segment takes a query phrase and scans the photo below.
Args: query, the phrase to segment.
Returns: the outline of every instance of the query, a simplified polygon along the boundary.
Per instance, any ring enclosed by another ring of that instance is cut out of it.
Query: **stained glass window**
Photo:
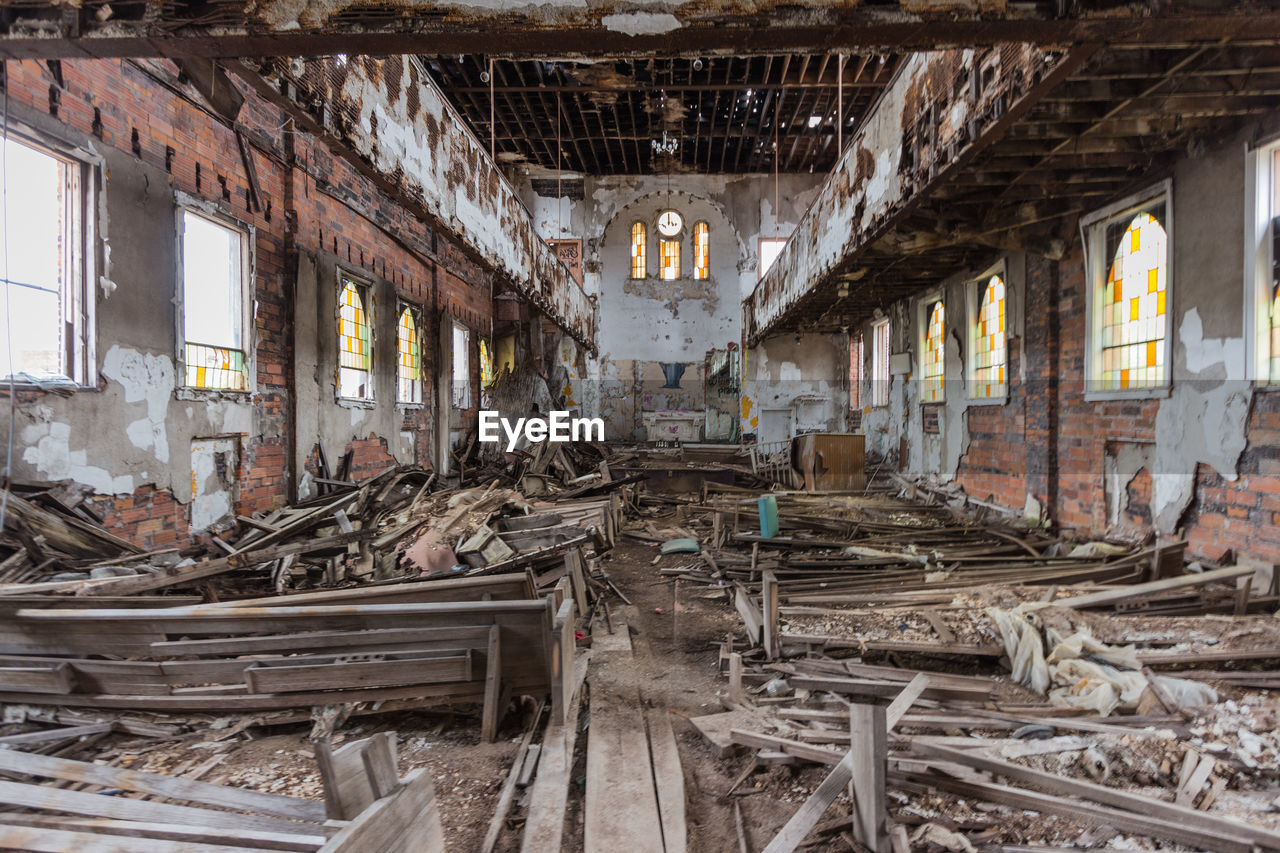
[[[496,372],[493,352],[486,339],[481,338],[479,342],[480,376],[481,386],[482,390],[487,388],[496,380]]]
[[[1111,258],[1102,305],[1102,388],[1108,391],[1158,386],[1164,382],[1165,366],[1167,258],[1167,235],[1156,214],[1164,214],[1162,205],[1140,212],[1127,221],[1120,220],[1107,228],[1106,257]]]
[[[646,229],[644,223],[637,222],[632,225],[631,232],[631,278],[636,279],[642,279],[646,277]]]
[[[405,306],[401,309],[397,326],[398,364],[398,401],[406,403],[422,403],[421,364],[421,349],[418,324],[415,313],[410,306]]]
[[[709,279],[709,225],[705,222],[700,222],[695,225],[694,234],[694,278],[700,280]]]
[[[974,373],[971,388],[971,396],[978,398],[1004,397],[1006,388],[1007,346],[1006,319],[1006,287],[1000,275],[993,275],[985,284],[979,304],[973,344]]]
[[[923,370],[923,378],[922,401],[928,403],[944,400],[943,389],[945,338],[944,307],[942,301],[937,301],[929,309],[929,313]]]
[[[367,288],[344,276],[340,280],[338,305],[339,309],[339,394],[344,397],[368,399],[373,396],[370,380],[372,347],[370,318],[366,308],[367,298]]]
[[[660,240],[660,257],[661,261],[660,276],[662,280],[674,280],[680,277],[680,242],[676,240]]]

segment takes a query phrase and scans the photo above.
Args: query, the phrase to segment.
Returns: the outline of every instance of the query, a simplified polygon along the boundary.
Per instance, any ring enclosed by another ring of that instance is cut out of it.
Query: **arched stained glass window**
[[[1112,258],[1105,286],[1102,320],[1102,386],[1107,390],[1153,387],[1163,383],[1165,368],[1167,253],[1167,234],[1159,220],[1147,210],[1136,214],[1125,227],[1122,220],[1107,229],[1107,257]]]
[[[400,313],[397,325],[398,357],[398,401],[408,403],[418,403],[422,402],[421,389],[421,350],[417,318],[411,307],[405,305]]]
[[[646,263],[646,226],[641,222],[635,222],[631,229],[631,278],[636,279],[643,279],[647,276]]]
[[[344,276],[340,280],[341,285],[338,298],[339,314],[339,395],[345,397],[369,399],[373,396],[370,380],[372,347],[371,342],[371,325],[366,306],[367,288]]]
[[[945,343],[945,319],[943,302],[939,301],[930,306],[924,357],[922,401],[928,403],[944,400],[943,386]]]
[[[1006,318],[1006,287],[1000,275],[992,275],[983,288],[976,320],[973,349],[974,371],[971,396],[978,398],[1003,397],[1006,391],[1007,345]]]
[[[709,278],[709,227],[707,222],[700,222],[695,225],[694,232],[694,279],[704,280]]]

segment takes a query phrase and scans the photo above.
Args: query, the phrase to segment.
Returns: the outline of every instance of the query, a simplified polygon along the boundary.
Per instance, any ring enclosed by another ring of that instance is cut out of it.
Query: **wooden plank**
[[[353,631],[324,631],[277,634],[255,636],[157,642],[149,646],[158,657],[213,656],[238,656],[270,652],[337,651],[348,652],[361,647],[425,646],[434,643],[447,642],[454,648],[479,648],[479,644],[487,641],[490,627],[474,627],[373,629]]]
[[[835,767],[806,800],[765,848],[764,853],[792,853],[804,840],[817,824],[821,817],[844,789],[851,783],[856,755],[851,748],[840,760]]]
[[[1225,582],[1256,573],[1256,568],[1252,566],[1232,566],[1201,573],[1191,574],[1144,583],[1105,589],[1101,591],[1057,600],[1053,605],[1078,609],[1105,606],[1145,596],[1194,587],[1216,582]]]
[[[775,573],[767,569],[762,572],[762,585],[761,614],[763,623],[762,628],[762,641],[766,656],[770,660],[776,659],[780,652],[779,609],[779,596],[778,583]]]
[[[575,687],[572,700],[566,712],[564,724],[552,724],[548,726],[540,755],[538,774],[530,791],[526,823],[521,849],[522,853],[544,853],[561,850],[569,785],[572,777],[573,760],[578,732],[578,720],[582,691]],[[575,657],[574,680],[579,687],[585,678],[591,652]]]
[[[1126,811],[1093,803],[1001,784],[959,780],[944,774],[892,774],[891,780],[917,781],[967,798],[1076,819],[1088,826],[1108,825],[1127,833],[1152,837],[1219,853],[1253,853],[1257,849],[1251,840],[1243,835],[1203,829],[1193,825],[1140,813]]]
[[[367,653],[369,659],[360,659],[359,655],[337,656],[303,656],[270,661],[254,661],[244,669],[245,682],[252,693],[287,693],[334,689],[353,689],[468,681],[472,679],[471,651],[450,651]]]
[[[30,732],[0,737],[0,744],[12,746],[26,745],[106,733],[110,732],[115,728],[113,723],[99,723]]]
[[[502,710],[499,706],[501,695],[501,655],[500,628],[495,625],[490,631],[486,660],[485,690],[482,717],[481,739],[489,744],[495,741]]]
[[[1187,807],[1119,789],[1069,777],[1058,776],[977,753],[934,744],[918,737],[913,743],[913,750],[918,754],[939,758],[1000,775],[1013,780],[1034,785],[1048,793],[1063,796],[1076,796],[1113,807],[1138,813],[1154,819],[1174,823],[1224,837],[1245,838],[1254,844],[1273,849],[1280,849],[1280,833],[1226,818],[1206,814]]]
[[[0,802],[21,807],[89,816],[150,822],[151,821],[235,829],[244,828],[280,833],[304,830],[306,825],[264,816],[218,811],[159,802],[138,800],[0,780]]]
[[[878,706],[855,704],[851,706],[851,743],[849,753],[852,757],[854,771],[849,790],[854,812],[853,829],[855,840],[876,853],[890,853],[889,821],[886,798],[887,748],[887,729],[885,708]]]
[[[438,805],[429,773],[424,767],[414,771],[406,777],[401,788],[391,796],[380,799],[362,812],[323,846],[317,853],[444,853],[445,843]]]
[[[60,588],[68,590],[78,590],[79,594],[90,596],[105,595],[127,595],[199,580],[239,569],[248,568],[286,556],[302,554],[332,548],[373,536],[373,531],[356,531],[317,539],[311,539],[245,552],[241,550],[225,557],[204,560],[193,565],[172,567],[145,574],[104,579],[98,583],[72,581]]]
[[[526,756],[530,755],[531,741],[539,726],[545,704],[540,702],[533,716],[533,720],[523,736],[504,784],[496,807],[481,847],[480,853],[492,853],[499,839],[521,778],[525,772],[523,766],[526,762]]]
[[[742,619],[745,627],[749,645],[756,646],[761,644],[764,624],[761,611],[756,606],[746,588],[741,584],[735,582],[733,599],[735,607]]]
[[[608,634],[598,622],[593,635],[593,653],[589,676],[591,693],[591,723],[588,733],[584,819],[584,853],[612,853],[624,849],[638,853],[664,853],[661,833],[653,830],[661,824],[648,742],[640,702],[629,632],[626,619],[619,619],[614,634]]]
[[[465,578],[447,578],[439,580],[408,582],[373,583],[350,588],[293,593],[273,597],[244,599],[200,605],[199,610],[234,610],[252,607],[305,606],[332,604],[411,603],[492,600],[528,600],[534,598],[534,590],[527,576],[519,573],[487,577]]]
[[[0,681],[8,689],[34,693],[63,694],[73,692],[74,672],[67,662],[51,663],[45,665],[19,666],[0,666]]]
[[[383,732],[369,738],[365,747],[361,751],[360,756],[375,799],[381,799],[392,795],[401,788],[396,763],[395,743],[396,735],[392,732]]]
[[[688,834],[686,807],[685,777],[669,715],[662,707],[650,707],[645,710],[653,767],[653,774],[659,809],[663,842],[665,853],[686,853]]]
[[[744,695],[742,677],[743,673],[742,654],[737,652],[732,652],[729,656],[729,663],[730,701],[735,705],[741,705],[744,701]]]
[[[28,851],[32,853],[122,853],[251,853],[262,848],[194,843],[177,843],[167,840],[113,836],[38,827],[0,824],[0,849]]]
[[[321,822],[326,818],[322,804],[312,800],[225,786],[189,779],[168,776],[14,750],[0,750],[0,771],[120,789],[206,805],[258,813],[290,820]],[[296,831],[306,831],[300,824]]]
[[[4,814],[0,822],[8,826],[42,827],[50,829],[91,833],[97,836],[120,836],[133,839],[151,839],[169,842],[182,842],[161,848],[167,853],[176,853],[186,849],[186,844],[228,845],[233,849],[288,851],[292,853],[311,853],[324,844],[326,839],[319,826],[311,835],[300,835],[185,826],[173,824],[139,822],[45,814],[27,814],[11,812]],[[138,848],[128,845],[124,849],[131,851]]]
[[[377,798],[363,756],[371,741],[371,737],[343,744],[339,749],[333,750],[328,740],[318,740],[315,745],[316,759],[323,785],[325,814],[332,820],[353,820],[372,805]]]
[[[570,693],[575,687],[574,679],[570,677],[574,669],[573,662],[576,651],[575,622],[575,607],[572,599],[567,599],[560,603],[552,625],[551,675],[551,717],[553,725],[563,725],[567,719],[567,712],[573,698]]]
[[[929,687],[930,676],[923,672],[917,674],[889,705],[885,711],[885,718],[886,730],[892,730],[915,702],[925,691]]]

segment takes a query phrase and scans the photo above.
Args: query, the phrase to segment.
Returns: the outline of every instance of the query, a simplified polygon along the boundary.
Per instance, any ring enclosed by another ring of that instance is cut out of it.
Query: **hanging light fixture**
[[[667,120],[667,113],[665,107],[665,91],[661,93],[660,108],[664,127],[661,140],[655,139],[651,139],[651,146],[656,155],[673,156],[679,148],[679,141],[674,137],[669,136],[666,128]]]

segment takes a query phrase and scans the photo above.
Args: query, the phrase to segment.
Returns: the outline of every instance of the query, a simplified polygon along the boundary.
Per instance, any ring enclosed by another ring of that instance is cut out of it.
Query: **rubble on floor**
[[[1161,542],[1148,547],[1071,543],[1045,530],[928,490],[879,481],[866,491],[826,494],[757,491],[710,484],[698,498],[643,496],[643,513],[622,535],[655,547],[675,538],[695,540],[697,552],[662,556],[657,572],[694,595],[718,597],[738,615],[740,628],[719,647],[726,710],[690,720],[720,755],[746,748],[756,756],[735,788],[779,766],[825,765],[831,769],[764,849],[773,853],[798,849],[1009,850],[1107,846],[1112,841],[1128,849],[1280,850],[1280,816],[1276,812],[1279,703],[1268,694],[1280,675],[1264,668],[1280,658],[1276,588],[1254,588],[1254,568],[1183,562],[1184,542]],[[774,505],[780,530],[766,537]]]

